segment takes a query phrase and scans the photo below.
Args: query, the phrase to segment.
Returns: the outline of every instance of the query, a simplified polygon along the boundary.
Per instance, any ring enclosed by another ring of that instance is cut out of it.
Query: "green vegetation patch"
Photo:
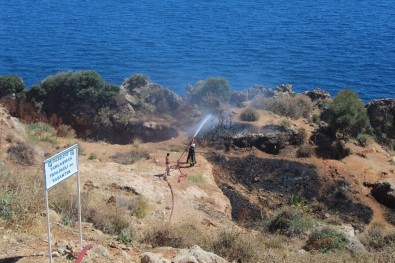
[[[323,228],[323,229],[315,231],[310,235],[308,239],[305,247],[309,252],[314,250],[319,251],[323,253],[334,251],[345,251],[348,241],[345,236],[344,233],[334,230],[330,228]]]
[[[271,218],[266,222],[267,228],[271,233],[277,233],[288,236],[299,236],[305,233],[314,225],[315,221],[311,218],[307,216],[301,211],[295,208],[283,208],[278,214]]]
[[[201,175],[188,175],[186,178],[188,182],[190,182],[196,184],[202,184],[206,181],[205,180]]]

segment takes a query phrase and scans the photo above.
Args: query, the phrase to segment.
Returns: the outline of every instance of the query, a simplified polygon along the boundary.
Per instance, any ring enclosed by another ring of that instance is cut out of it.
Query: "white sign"
[[[44,161],[44,174],[46,183],[45,188],[47,190],[58,183],[64,180],[70,176],[78,172],[78,143],[65,150],[55,155]]]

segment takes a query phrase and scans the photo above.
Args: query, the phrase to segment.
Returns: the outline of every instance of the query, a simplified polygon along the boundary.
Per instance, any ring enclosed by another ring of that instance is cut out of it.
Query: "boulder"
[[[359,241],[355,235],[355,232],[353,227],[351,226],[342,225],[339,227],[339,231],[340,231],[344,234],[348,241],[349,242],[347,246],[348,250],[352,253],[357,254],[365,253],[367,252],[365,248],[361,242]]]
[[[283,126],[277,125],[267,125],[262,128],[259,132],[251,132],[247,130],[244,130],[233,135],[229,138],[231,146],[238,148],[242,148],[255,147],[267,153],[275,154],[279,153],[280,149],[284,148],[286,143],[294,144],[295,139],[297,135],[296,129],[291,128],[287,128]]]
[[[162,255],[159,255],[154,253],[148,252],[144,252],[140,257],[140,263],[170,263],[170,261],[166,259],[163,258]]]
[[[200,247],[196,245],[189,249],[181,249],[177,255],[172,259],[172,262],[177,263],[227,263],[228,261],[211,252],[207,252],[200,248]]]
[[[178,108],[183,104],[182,99],[176,94],[168,89],[162,87],[161,85],[151,82],[146,78],[141,77],[141,80],[136,83],[136,76],[134,75],[124,81],[120,88],[120,94],[124,96],[126,100],[134,110],[139,111],[143,111],[153,113],[176,113]]]

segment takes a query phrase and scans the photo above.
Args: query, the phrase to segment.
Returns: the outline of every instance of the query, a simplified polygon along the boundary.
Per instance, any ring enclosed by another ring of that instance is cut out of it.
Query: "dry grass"
[[[33,148],[29,145],[28,144],[21,141],[17,141],[13,143],[12,143],[8,149],[7,151],[9,158],[13,161],[18,164],[27,165],[33,165],[35,162],[35,153]]]
[[[1,213],[0,217],[11,224],[17,224],[27,226],[31,225],[35,218],[40,217],[40,214],[45,210],[44,206],[43,183],[41,171],[40,167],[29,169],[22,171],[17,171],[9,172],[2,164],[0,167],[0,213]]]
[[[255,97],[252,103],[254,107],[258,109],[267,110],[279,115],[289,117],[293,119],[303,118],[308,118],[313,108],[313,104],[310,98],[304,95],[299,94],[294,96],[275,97],[271,97],[257,96]]]
[[[147,159],[149,158],[149,154],[147,151],[141,150],[131,150],[131,151],[123,153],[116,153],[110,157],[114,162],[121,164],[128,165],[126,164],[131,164],[139,160],[144,158]]]

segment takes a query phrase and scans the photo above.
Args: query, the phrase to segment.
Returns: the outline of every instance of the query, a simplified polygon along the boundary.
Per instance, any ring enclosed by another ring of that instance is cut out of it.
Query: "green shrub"
[[[10,220],[12,217],[12,213],[10,205],[11,201],[11,195],[6,192],[0,192],[0,218],[6,221]]]
[[[253,101],[253,106],[256,108],[270,111],[281,116],[289,117],[293,119],[298,119],[302,117],[308,118],[313,108],[313,105],[310,98],[304,95],[299,94],[294,96],[270,97],[256,96]]]
[[[367,146],[371,143],[372,139],[370,135],[364,134],[358,134],[357,137],[358,144],[363,147],[366,147]]]
[[[51,125],[46,123],[38,122],[39,123],[34,123],[29,125],[28,128],[28,132],[31,137],[29,138],[33,141],[43,141],[48,142],[52,144],[56,144],[57,142],[56,137],[55,139],[56,134],[55,130]]]
[[[307,133],[305,129],[303,128],[299,128],[296,135],[295,140],[295,144],[298,145],[302,145],[306,143],[307,137]]]
[[[134,89],[143,87],[148,85],[149,81],[149,78],[143,74],[140,74],[136,73],[138,74],[133,74],[127,81],[127,86],[129,90],[129,91],[133,91]]]
[[[205,98],[213,96],[215,98],[220,102],[226,102],[230,97],[230,89],[231,91],[230,85],[228,81],[221,77],[212,77],[204,80],[200,80],[195,83],[195,85],[188,85],[185,96],[187,100],[193,103],[201,105],[204,101]]]
[[[133,239],[130,235],[122,234],[122,233],[118,235],[116,239],[116,240],[125,244],[128,244],[132,242],[133,240]]]
[[[363,103],[355,92],[346,89],[341,91],[337,94],[332,102],[329,107],[326,120],[333,129],[343,135],[343,139],[350,137],[356,138],[359,134],[368,133],[371,129],[367,112]]]
[[[307,212],[309,209],[309,207],[306,202],[301,196],[297,195],[292,195],[291,198],[291,203],[292,207],[302,211],[303,212]]]
[[[15,94],[21,92],[26,89],[26,87],[23,81],[20,77],[13,75],[8,75],[6,76],[0,76],[0,98],[4,96]]]
[[[337,140],[333,142],[330,147],[331,155],[334,159],[340,160],[351,154],[351,150],[346,146],[346,144],[342,141]]]
[[[134,150],[124,153],[117,153],[110,157],[114,162],[126,165],[129,164],[131,164],[139,160],[144,158],[147,159],[149,158],[149,154],[147,151],[141,150]]]
[[[320,118],[320,114],[319,114],[316,113],[312,115],[312,122],[316,124],[319,124],[321,120]]]
[[[61,72],[54,76],[49,76],[39,84],[32,87],[27,93],[27,100],[33,103],[39,110],[43,110],[48,116],[55,114],[58,118],[62,118],[65,123],[72,123],[74,120],[84,118],[92,119],[100,109],[112,103],[112,98],[118,93],[119,89],[116,85],[105,83],[101,76],[97,72],[91,71],[79,71],[77,72]],[[59,102],[61,98],[61,104]]]
[[[298,148],[297,153],[296,152],[298,158],[308,158],[312,156],[313,156],[314,152],[314,147],[308,144],[303,144]]]
[[[242,121],[250,121],[248,122],[258,121],[259,119],[259,113],[255,110],[251,108],[248,108],[241,113],[240,117]]]
[[[305,247],[309,252],[314,250],[319,251],[323,253],[333,251],[345,251],[348,241],[343,233],[329,228],[323,228],[322,230],[318,230],[313,232],[309,237],[306,243]]]
[[[313,226],[314,220],[309,217],[304,215],[304,213],[294,208],[283,208],[278,214],[271,218],[267,221],[267,227],[270,233],[277,233],[288,236],[296,236],[304,234],[309,228]]]
[[[15,162],[16,163],[24,165],[30,165],[34,164],[35,160],[35,153],[32,147],[29,145],[25,143],[20,141],[15,141],[17,142],[12,143],[8,149],[7,151],[9,158]]]

